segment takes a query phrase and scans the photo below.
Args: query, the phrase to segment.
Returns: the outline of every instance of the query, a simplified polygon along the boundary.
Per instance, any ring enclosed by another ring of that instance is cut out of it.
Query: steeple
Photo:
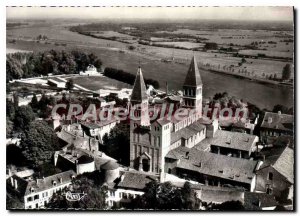
[[[139,125],[144,126],[149,126],[150,124],[149,114],[148,109],[148,97],[147,95],[146,88],[142,72],[141,67],[139,67],[137,73],[132,92],[130,101],[131,107],[131,111],[133,114],[133,116],[131,116],[132,120]]]
[[[202,111],[202,85],[203,87],[202,80],[200,74],[195,56],[193,56],[187,73],[183,87],[183,106],[187,108],[189,108],[196,109],[198,112],[200,117],[201,117]]]
[[[141,67],[139,67],[137,73],[136,78],[134,84],[133,91],[132,89],[131,102],[134,103],[142,103],[142,101],[148,100],[148,97],[146,91],[146,87],[143,76],[142,72]]]
[[[188,72],[185,79],[184,86],[196,87],[202,85],[202,81],[198,67],[197,62],[195,56],[193,56],[189,67]]]

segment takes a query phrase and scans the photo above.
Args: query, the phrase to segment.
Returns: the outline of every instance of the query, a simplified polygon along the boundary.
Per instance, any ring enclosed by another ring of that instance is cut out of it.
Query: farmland
[[[191,57],[194,54],[200,63],[224,66],[234,65],[236,69],[245,67],[250,72],[254,71],[257,76],[264,74],[272,74],[276,73],[280,76],[283,67],[287,61],[277,61],[270,59],[262,59],[246,58],[246,62],[240,68],[237,64],[241,61],[241,57],[234,57],[226,53],[204,52],[162,47],[150,46],[135,43],[136,50],[128,50],[128,44],[117,41],[96,38],[69,31],[69,26],[56,23],[37,23],[39,24],[28,25],[27,27],[17,28],[7,30],[7,48],[34,51],[41,51],[53,49],[62,50],[69,50],[78,49],[88,52],[93,52],[101,58],[105,66],[120,69],[135,74],[139,64],[141,65],[146,78],[154,78],[160,81],[162,90],[165,82],[168,82],[169,89],[180,89]],[[248,101],[255,103],[261,107],[271,107],[278,103],[290,105],[293,100],[293,90],[285,87],[277,87],[267,86],[245,80],[241,80],[238,82],[232,82],[235,78],[205,71],[201,72],[204,82],[204,97],[211,97],[216,93],[222,91],[226,91],[237,97],[243,98]],[[90,85],[94,89],[98,88],[99,83],[93,84],[93,80],[86,80],[85,85]],[[49,39],[46,41],[37,41],[36,38],[39,34],[46,35]],[[161,62],[161,59],[174,57],[174,62],[168,63]],[[274,98],[266,102],[264,95],[273,94]],[[12,39],[16,39],[16,43],[8,43]],[[158,36],[152,40],[161,40]],[[79,81],[83,87],[85,81]],[[108,33],[103,32],[108,35],[116,33]],[[206,37],[204,34],[199,37]],[[119,52],[122,50],[126,52]],[[104,83],[103,85],[109,85]]]

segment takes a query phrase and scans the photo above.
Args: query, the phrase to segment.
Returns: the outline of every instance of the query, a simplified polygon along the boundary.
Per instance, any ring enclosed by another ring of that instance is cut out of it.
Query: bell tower
[[[202,113],[202,89],[203,85],[202,80],[200,74],[195,56],[193,56],[183,85],[183,107],[194,109],[198,111],[201,116]]]
[[[148,98],[145,84],[142,72],[141,67],[139,67],[137,73],[132,92],[130,102],[130,111],[131,109],[130,117],[134,122],[141,126],[149,126],[150,122],[148,110]]]

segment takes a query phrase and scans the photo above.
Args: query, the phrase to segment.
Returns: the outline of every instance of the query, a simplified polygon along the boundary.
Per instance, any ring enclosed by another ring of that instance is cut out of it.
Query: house
[[[245,210],[251,211],[264,210],[274,210],[278,204],[278,203],[273,195],[271,195],[264,193],[245,192],[244,194],[244,198],[243,203]]]
[[[12,190],[22,197],[24,204],[24,209],[33,209],[44,208],[45,204],[49,202],[54,193],[61,190],[65,189],[69,187],[73,179],[75,178],[76,174],[74,171],[70,170],[65,172],[60,173],[40,179],[30,180],[26,180],[16,175],[11,176],[7,181],[7,189]]]
[[[102,165],[110,160],[115,161],[114,159],[110,157],[99,151],[90,151],[85,149],[75,148],[74,144],[69,144],[59,151],[56,151],[54,155],[54,165],[58,167],[62,170],[70,170],[70,169],[74,170],[77,174],[81,174],[85,172],[92,172],[96,170],[100,170],[101,165]]]
[[[255,191],[263,192],[265,193],[274,195],[278,199],[285,201],[287,199],[293,200],[294,170],[294,152],[291,148],[287,147],[285,149],[277,154],[268,156],[262,164],[260,168],[256,170],[257,178],[255,189]]]
[[[217,130],[214,137],[206,139],[202,142],[207,142],[210,144],[211,152],[213,153],[225,155],[234,157],[245,158],[247,159],[250,158],[251,153],[255,151],[256,149],[256,145],[259,140],[257,136],[249,134],[242,133],[222,130]]]
[[[232,127],[232,131],[244,133],[253,134],[254,129],[257,124],[259,118],[259,114],[252,123],[250,119],[245,120],[243,119],[239,119],[233,123],[231,127]]]
[[[87,68],[86,71],[82,72],[84,71],[80,71],[80,73],[78,74],[86,76],[95,75],[99,75],[99,72],[98,72],[96,67],[95,66],[90,64]]]
[[[249,160],[238,158],[230,157],[209,152],[200,151],[195,148],[189,148],[181,146],[169,152],[165,157],[165,172],[171,173],[186,179],[189,180],[193,180],[205,185],[225,187],[232,187],[243,188],[249,191],[253,191],[255,187],[256,179],[255,171],[261,166],[261,162],[257,161]]]
[[[122,169],[116,162],[112,161],[108,161],[108,162],[102,165],[100,169],[104,179],[104,184],[102,184],[107,186],[108,190],[106,201],[109,207],[126,207],[131,201],[133,199],[144,194],[144,189],[147,183],[158,180],[158,176],[153,174],[146,173],[142,173],[135,171],[127,169]]]
[[[93,121],[81,121],[80,124],[83,131],[87,136],[93,137],[102,142],[103,137],[105,134],[109,134],[112,129],[113,128],[121,121],[117,119],[112,117],[111,119],[107,118],[107,120]]]
[[[294,126],[294,117],[293,115],[283,114],[279,111],[278,113],[266,112],[260,127],[260,139],[263,144],[267,144],[267,139],[271,137],[278,137],[284,135],[288,135],[293,136],[294,132],[293,128]]]

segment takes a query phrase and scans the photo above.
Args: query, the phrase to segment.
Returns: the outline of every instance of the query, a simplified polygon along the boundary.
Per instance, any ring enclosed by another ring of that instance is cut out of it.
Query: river
[[[104,48],[108,40],[97,39],[71,32],[66,29],[55,29],[55,35],[50,35],[54,38],[61,39],[67,36],[72,43],[66,47],[55,47],[51,45],[31,43],[24,44],[17,42],[17,44],[11,44],[7,43],[7,48],[19,49],[24,50],[40,51],[52,49],[65,49],[69,50],[75,48],[88,51],[89,52],[93,52],[101,58],[105,66],[117,68],[135,74],[139,65],[141,66],[145,77],[154,79],[160,81],[161,89],[165,90],[165,83],[168,82],[169,89],[177,90],[181,89],[188,69],[188,65],[173,63],[166,63],[159,61],[141,57],[142,56],[130,53],[122,53]],[[204,98],[213,97],[215,93],[224,92],[226,91],[229,95],[239,98],[254,104],[263,109],[263,108],[272,109],[274,105],[281,104],[291,108],[294,103],[294,92],[293,88],[282,86],[276,86],[261,84],[248,80],[201,70],[200,71],[203,82],[203,94]],[[24,30],[15,31],[9,31],[9,34],[30,36],[30,31],[24,31]],[[35,28],[34,35],[38,35],[40,33],[49,33],[51,28]],[[119,42],[109,41],[116,47],[125,47],[128,46]],[[191,56],[187,56],[183,51],[183,56],[187,58],[191,58]]]

